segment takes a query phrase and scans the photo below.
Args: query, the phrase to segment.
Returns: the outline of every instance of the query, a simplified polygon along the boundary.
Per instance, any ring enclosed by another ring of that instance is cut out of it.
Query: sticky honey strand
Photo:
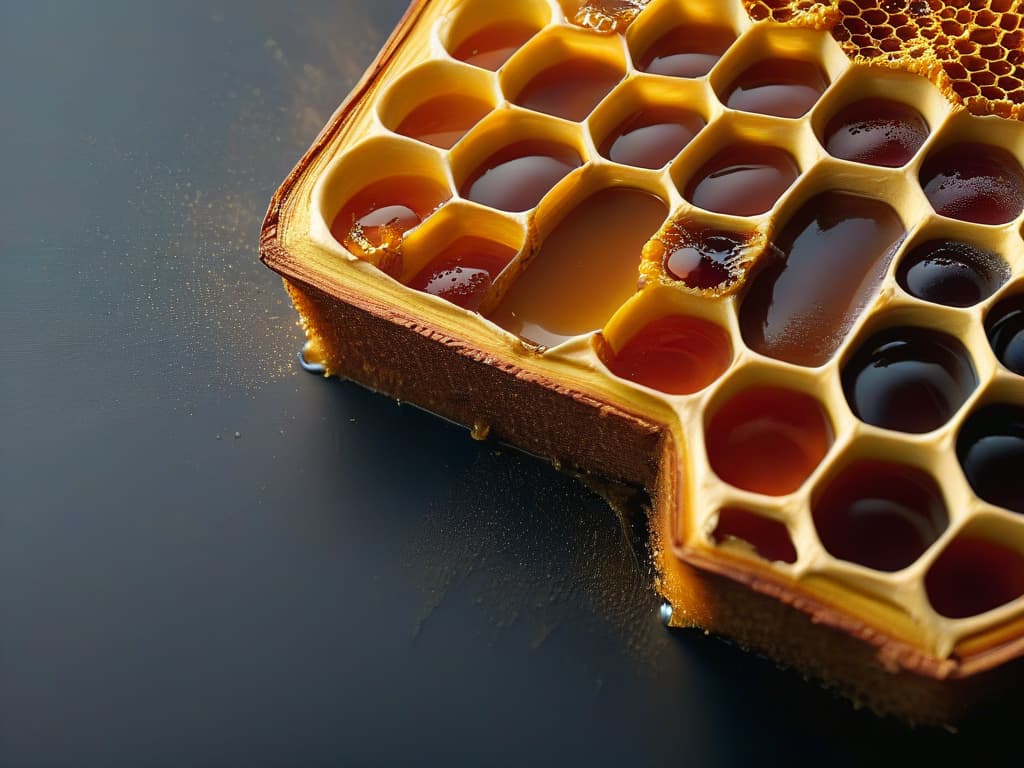
[[[1019,612],[1020,606],[1007,605],[981,616],[954,619],[936,613],[926,591],[925,574],[975,517],[988,511],[986,505],[974,498],[961,480],[955,458],[929,447],[919,469],[940,479],[943,495],[951,509],[948,535],[899,576],[866,572],[823,551],[810,516],[811,496],[835,469],[837,462],[851,451],[866,450],[869,458],[885,460],[908,450],[906,442],[872,433],[850,415],[837,383],[839,361],[861,331],[878,313],[904,300],[891,297],[894,266],[890,266],[877,299],[873,299],[824,367],[799,379],[800,385],[787,384],[791,378],[784,364],[761,360],[744,348],[735,317],[742,299],[731,294],[718,301],[726,308],[728,319],[720,321],[739,351],[736,358],[716,383],[695,394],[676,397],[653,396],[672,403],[680,420],[699,420],[718,400],[733,397],[744,382],[780,384],[805,393],[823,404],[841,438],[806,482],[781,506],[773,507],[762,499],[752,500],[740,490],[711,476],[699,459],[703,433],[692,435],[693,448],[686,453],[701,494],[696,504],[684,504],[691,517],[680,522],[679,540],[712,548],[727,545],[727,539],[743,538],[738,533],[757,529],[758,525],[737,526],[731,512],[732,525],[712,526],[718,510],[736,510],[781,522],[791,532],[798,555],[784,566],[767,565],[757,554],[758,542],[750,542],[753,546],[737,569],[754,573],[777,572],[787,582],[790,574],[802,574],[829,581],[833,587],[889,601],[903,584],[901,610],[925,627],[925,635],[917,642],[939,658],[951,652],[959,640],[1000,625]],[[739,226],[733,220],[695,209],[681,198],[676,181],[697,168],[701,143],[684,151],[678,160],[654,179],[654,175],[633,174],[634,186],[666,198],[674,210],[671,219],[695,215],[708,228],[778,233],[780,226],[792,218],[800,199],[805,200],[827,174],[816,172],[826,162],[827,154],[807,129],[817,118],[819,107],[815,108],[784,130],[801,138],[789,140],[800,154],[801,177],[772,215],[753,218]],[[780,6],[771,10],[773,19],[788,22],[809,32],[827,30],[850,52],[841,31],[857,25],[842,14],[841,6],[851,9],[851,3],[802,3],[806,7],[786,17]],[[635,324],[631,317],[650,313],[654,320],[670,312],[658,298],[650,298],[652,287],[636,295],[615,314],[605,328],[612,347],[629,342],[622,329]],[[931,139],[901,175],[875,175],[864,169],[857,171],[860,193],[869,198],[879,185],[905,179],[916,171],[943,133],[946,120],[932,109]],[[901,214],[910,236],[928,215],[926,202],[910,181],[895,193],[879,190]],[[722,67],[728,67],[731,60],[750,54],[750,46],[769,43],[772,32],[753,27],[760,36],[751,34],[751,28],[740,22],[737,29],[738,40],[723,59]],[[706,100],[708,124],[704,134],[709,136],[735,118],[723,111],[710,86],[698,83],[699,100]],[[571,208],[571,200],[549,197],[535,210],[518,215],[517,220],[536,223],[549,219],[557,224],[559,211]],[[585,360],[596,372],[602,369],[596,354],[583,352],[570,341],[563,351],[548,352],[548,360]],[[698,318],[709,313],[721,316],[717,309],[707,307],[712,296],[696,297],[671,311]],[[749,118],[751,132],[774,144],[782,135],[770,118]],[[982,370],[978,396],[962,411],[969,414],[991,388],[992,365]],[[657,0],[629,21],[640,26],[648,13],[660,12],[674,4],[669,0]],[[818,104],[824,104],[833,90],[845,88],[842,68],[833,62],[830,74],[833,85]],[[558,22],[574,21],[573,17],[560,17],[554,8],[550,25],[536,34],[559,34]],[[623,398],[622,384],[606,380],[597,386],[614,398]],[[929,445],[960,429],[962,418],[949,421]],[[582,158],[585,167],[610,165],[587,149]],[[531,39],[514,56],[523,61],[530,56],[537,44]],[[929,75],[943,87],[945,82],[930,69],[915,65],[906,68]],[[645,77],[630,64],[623,81],[629,83]],[[855,71],[866,62],[879,63],[861,51],[856,57]],[[1021,257],[1008,257],[1017,276],[1022,270]],[[614,89],[602,104],[612,103],[621,89]],[[438,7],[457,10],[460,3],[438,3]],[[1020,527],[1003,520],[998,524],[1016,531]],[[748,3],[752,17],[758,17],[754,6],[766,4]],[[428,233],[432,225],[428,217],[421,228]],[[983,313],[992,302],[980,304],[976,311]],[[886,60],[891,67],[902,68],[904,63]],[[566,186],[563,193],[583,197]],[[971,342],[968,347],[978,355],[978,344]],[[666,277],[663,271],[655,270],[655,278]],[[633,61],[641,52],[631,50]],[[538,228],[550,231],[552,227],[542,224]],[[969,103],[976,112],[979,101]],[[916,311],[910,301],[908,312]],[[472,134],[465,141],[472,146]],[[830,192],[826,185],[819,192]]]

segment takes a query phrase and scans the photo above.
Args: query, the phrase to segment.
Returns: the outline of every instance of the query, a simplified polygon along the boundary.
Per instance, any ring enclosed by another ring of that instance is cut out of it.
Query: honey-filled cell
[[[615,86],[624,77],[624,72],[615,64],[605,60],[583,56],[566,59],[538,72],[523,86],[513,100],[519,106],[572,121],[582,121]]]
[[[795,159],[785,150],[772,146],[749,143],[738,143],[723,148],[694,173],[682,191],[685,198],[695,205],[708,211],[739,216],[754,216],[767,212],[798,178],[800,171]]]
[[[732,347],[728,333],[715,323],[685,315],[669,315],[651,321],[638,331],[615,353],[607,343],[598,347],[599,356],[608,368],[617,376],[668,394],[683,395],[698,392],[717,380],[730,366],[732,359]]]
[[[453,93],[441,95],[426,101],[411,111],[400,123],[395,130],[400,134],[443,149],[449,149],[465,135],[477,122],[491,111],[492,105],[486,101],[469,95]]]
[[[1024,514],[1024,484],[1020,475],[1024,469],[1024,407],[996,404],[983,408],[972,414],[963,425],[957,440],[957,453],[966,478],[977,495],[985,501],[1020,514]]]
[[[929,136],[929,127],[923,116],[915,109],[906,103],[880,98],[867,98],[847,105],[829,120],[824,131],[824,146],[830,155],[843,160],[884,167],[901,167],[910,162]]]
[[[507,245],[480,237],[465,236],[448,245],[412,278],[408,284],[411,288],[440,297],[458,306],[474,311],[478,309],[498,275],[506,268],[516,254],[516,250]]]
[[[797,562],[797,552],[791,536],[785,524],[739,508],[725,508],[719,511],[716,525],[711,535],[713,541],[718,544],[734,540],[739,540],[750,546],[758,556],[765,560],[791,564]]]
[[[721,101],[730,109],[787,118],[800,118],[810,110],[829,86],[828,76],[818,63],[802,59],[786,58],[771,58],[754,63],[736,77],[720,94]]]
[[[773,496],[785,495],[798,490],[826,456],[833,441],[833,428],[824,407],[815,398],[803,393],[779,387],[754,386],[731,398],[713,414],[706,427],[706,442],[707,456],[713,470],[724,481],[740,489]]]
[[[524,271],[510,288],[490,319],[507,330],[535,344],[553,346],[569,338],[601,329],[614,312],[637,290],[639,267],[643,246],[662,225],[668,213],[666,202],[649,192],[629,187],[609,187],[595,192],[581,201],[554,227]]]
[[[936,213],[955,219],[982,224],[996,225],[1010,222],[1024,210],[1024,171],[1014,156],[1002,147],[974,142],[965,142],[950,145],[930,154],[922,165],[919,176],[925,194]]]
[[[934,239],[916,246],[903,256],[897,268],[896,278],[900,286],[911,295],[921,300],[946,306],[963,308],[973,306],[989,298],[1005,283],[1010,273],[1007,263],[997,254],[958,240],[948,239]]]
[[[599,148],[601,155],[614,162],[641,168],[658,169],[670,162],[705,126],[705,121],[700,115],[687,109],[672,107],[656,107],[637,111],[620,123],[604,140]]]
[[[528,140],[517,142],[502,148],[485,159],[460,188],[460,193],[464,198],[502,211],[521,212],[534,208],[549,190],[568,174],[582,165],[582,160],[575,149],[557,142],[544,140]]]
[[[740,308],[740,324],[744,341],[752,350],[772,358],[807,367],[821,366],[832,357],[869,301],[877,294],[891,259],[905,235],[904,226],[896,212],[883,202],[846,192],[824,192],[808,200],[787,223],[775,241],[775,248],[767,250]]]
[[[982,614],[1018,599],[1024,594],[1024,555],[1002,543],[969,532],[956,537],[939,556],[926,575],[925,582],[928,598],[937,613],[951,619],[968,618]]]
[[[533,23],[510,18],[490,23],[470,35],[451,51],[453,58],[487,70],[496,71],[520,48],[541,29]]]
[[[711,228],[692,221],[681,220],[673,223],[657,240],[664,270],[669,277],[692,289],[700,291],[728,289],[744,277],[753,257],[750,235]]]
[[[1001,364],[1009,371],[1020,376],[1024,376],[1024,293],[1004,299],[992,309],[985,322],[986,333],[993,351]]]
[[[638,70],[651,74],[679,78],[697,78],[708,74],[736,38],[734,31],[729,28],[690,23],[670,29],[659,37],[640,54],[633,57]]]

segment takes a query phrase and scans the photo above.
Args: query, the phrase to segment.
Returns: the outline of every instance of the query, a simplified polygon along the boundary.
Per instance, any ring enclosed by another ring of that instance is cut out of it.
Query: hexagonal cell
[[[522,46],[549,23],[551,15],[550,8],[544,0],[519,0],[514,4],[495,3],[491,0],[474,0],[464,3],[457,13],[453,16],[442,33],[442,39],[446,49],[453,58],[486,70],[496,71]]]
[[[746,34],[743,45],[734,47],[712,74],[711,81],[719,100],[730,109],[785,118],[798,118],[808,113],[825,92],[833,78],[848,66],[846,58],[826,33],[802,29],[757,26]]]
[[[334,239],[354,255],[375,265],[392,276],[400,274],[402,267],[402,246],[406,233],[420,225],[432,213],[452,197],[446,166],[437,150],[405,139],[379,137],[366,141],[346,156],[343,169],[336,164],[325,174],[314,196],[314,205],[322,213]]]
[[[641,327],[617,349],[607,342],[597,345],[597,355],[612,373],[619,377],[667,394],[686,395],[700,391],[719,379],[732,364],[733,350],[728,332],[716,323],[686,314],[673,314],[654,318]]]
[[[378,108],[381,121],[386,127],[397,133],[443,149],[449,149],[496,106],[497,96],[492,78],[482,71],[451,62],[433,61],[412,70],[389,87]]]
[[[973,306],[986,300],[996,292],[1009,278],[1010,270],[1005,260],[998,254],[951,236],[924,240],[906,251],[899,261],[896,272],[897,283],[910,295],[923,301],[946,306],[962,308]]]
[[[845,192],[828,191],[815,195],[804,202],[773,240],[775,247],[766,253],[762,267],[753,277],[740,308],[740,325],[745,344],[760,354],[800,366],[815,367],[825,364],[840,347],[851,327],[878,291],[892,257],[905,235],[904,223],[892,208],[881,201]]]
[[[551,119],[517,110],[503,109],[492,113],[452,150],[451,163],[456,185],[463,198],[503,211],[522,212],[532,209],[565,176],[583,165],[585,152],[579,130]]]
[[[663,275],[688,289],[702,294],[723,295],[735,290],[742,282],[764,246],[763,238],[757,230],[737,231],[724,229],[689,215],[671,221],[646,248],[645,259],[656,259]]]
[[[720,509],[711,538],[718,545],[730,542],[740,542],[764,560],[791,564],[797,562],[797,552],[787,526],[783,523],[746,510],[734,507]]]
[[[614,162],[641,168],[658,169],[672,161],[706,125],[709,112],[706,93],[700,85],[691,82],[663,81],[646,78],[634,78],[621,85],[589,118],[588,123],[596,145],[602,156]]]
[[[983,614],[1019,599],[1024,593],[1024,557],[1018,547],[1010,546],[994,531],[986,531],[978,524],[959,534],[943,551],[932,565],[925,577],[925,586],[930,603],[937,613],[950,619],[965,619]]]
[[[957,441],[957,455],[968,481],[976,494],[984,501],[1024,515],[1024,484],[1021,480],[1021,472],[1024,467],[1024,407],[1002,404],[990,404],[974,412],[962,426]]]
[[[743,143],[727,146],[695,172],[682,191],[685,198],[694,205],[709,211],[745,217],[759,215],[768,212],[801,174],[794,158],[784,150],[773,146]]]
[[[619,38],[601,36],[570,28],[550,28],[536,38],[513,58],[501,74],[501,85],[509,100],[525,108],[572,121],[582,121],[625,76],[626,64]]]
[[[596,172],[581,186],[578,202],[559,207],[566,211],[540,245],[536,254],[518,275],[499,305],[489,318],[510,332],[540,346],[554,346],[570,338],[599,330],[622,304],[637,291],[638,268],[644,243],[662,226],[669,210],[665,201],[647,190],[626,186],[612,176]]]
[[[478,311],[484,308],[500,276],[526,244],[526,229],[523,223],[511,217],[457,201],[438,212],[425,227],[407,241],[403,280],[409,287],[439,297],[470,311]]]
[[[935,212],[946,217],[981,224],[995,225],[1006,224],[1019,216],[1024,208],[1024,171],[1012,149],[1020,150],[1024,145],[1024,133],[1019,126],[1006,126],[1010,121],[1000,121],[996,124],[983,123],[977,118],[962,118],[957,122],[952,122],[943,131],[937,143],[930,148],[919,172],[919,181]]]
[[[624,33],[651,0],[558,0],[567,19],[572,24],[604,34]]]
[[[742,20],[733,16],[737,8],[732,3],[724,7],[720,0],[691,0],[685,3],[675,2],[655,2],[627,32],[627,39],[636,70],[654,75],[677,78],[698,78],[707,75],[738,37],[738,27]]]
[[[812,515],[821,544],[834,557],[885,572],[899,571],[912,564],[938,540],[949,524],[949,517],[942,492],[933,478],[919,469],[900,464],[871,460],[860,460],[846,466],[828,480],[812,499]]]
[[[1001,300],[988,314],[985,321],[985,330],[994,353],[1002,365],[1011,372],[1024,377],[1024,294],[1015,294]]]
[[[705,441],[708,459],[713,470],[724,481],[740,489],[771,496],[783,496],[797,491],[826,457],[834,438],[832,424],[823,405],[815,398],[807,394],[786,388],[755,385],[731,397],[713,412],[707,423]]]
[[[847,401],[855,415],[864,422],[881,428],[915,434],[926,433],[942,427],[950,421],[978,386],[978,378],[969,353],[961,342],[949,335],[925,328],[904,326],[889,328],[873,334],[855,347],[853,352],[843,365],[842,382]]]

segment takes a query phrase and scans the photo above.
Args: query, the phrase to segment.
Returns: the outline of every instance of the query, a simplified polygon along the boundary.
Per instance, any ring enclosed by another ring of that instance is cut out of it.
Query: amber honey
[[[740,320],[743,337],[748,346],[761,354],[798,365],[817,367],[830,360],[856,319],[878,290],[893,255],[904,236],[904,227],[897,214],[886,203],[843,192],[827,192],[808,200],[784,228],[775,242],[777,249],[766,254],[765,265],[755,277],[741,307]]]
[[[672,29],[657,39],[636,61],[638,69],[646,73],[679,78],[695,78],[707,75],[736,38],[734,32],[728,28],[694,25],[687,25]]]
[[[781,58],[759,61],[744,71],[723,91],[722,99],[726,106],[732,109],[787,118],[798,118],[806,114],[817,101],[828,86],[828,77],[817,63],[796,59]]]
[[[706,124],[700,115],[684,109],[660,107],[642,110],[628,117],[611,132],[601,145],[600,151],[603,156],[615,162],[636,167],[655,169],[666,166],[700,131]]]
[[[728,368],[732,359],[732,349],[729,335],[719,326],[708,321],[683,315],[671,315],[651,321],[629,339],[617,353],[612,353],[606,346],[602,359],[611,371],[617,376],[669,394],[690,394],[701,390],[718,379]]]
[[[486,26],[468,37],[450,53],[454,58],[475,66],[492,71],[497,70],[524,44],[538,31],[533,25],[513,20],[508,20]]]
[[[897,279],[900,286],[911,295],[924,301],[952,307],[970,307],[988,299],[1005,283],[1010,273],[1008,265],[998,254],[978,248],[967,243],[949,240],[934,240],[919,245],[905,255],[898,266]]]
[[[937,213],[959,220],[991,225],[1004,224],[1016,218],[1024,209],[1024,170],[1012,155],[1004,148],[978,143],[962,143],[949,146],[934,153],[927,158],[920,171],[920,180],[928,199]]]
[[[779,387],[753,387],[731,398],[711,418],[706,429],[707,456],[711,466],[722,480],[738,488],[772,496],[786,495],[797,490],[817,467],[828,452],[833,440],[832,425],[823,407],[814,397]]]
[[[476,311],[487,295],[495,279],[511,261],[516,254],[516,250],[504,244],[478,237],[463,237],[451,244],[429,262],[409,283],[410,287],[442,298],[466,309]]]
[[[428,100],[409,113],[396,128],[397,133],[413,138],[443,149],[449,149],[456,143],[483,117],[491,111],[491,105],[484,100],[456,93],[439,96]]]
[[[574,150],[564,145],[548,141],[522,141],[503,148],[486,159],[461,187],[460,194],[467,199],[502,211],[521,212],[534,208],[547,192],[569,173],[582,165],[582,160]]]
[[[665,201],[645,191],[622,187],[611,187],[592,194],[573,208],[545,239],[538,252],[506,295],[491,319],[511,332],[535,344],[553,346],[571,337],[601,329],[614,312],[637,290],[639,262],[644,244],[655,234],[669,213]]]
[[[992,540],[975,536],[961,536],[953,541],[943,552],[927,574],[925,582],[929,600],[938,613],[949,618],[968,618],[1002,606],[1024,594],[1024,557],[1018,552]]]
[[[797,552],[785,524],[738,508],[724,508],[718,512],[718,520],[712,535],[714,542],[720,543],[735,539],[745,542],[752,547],[758,556],[766,560],[788,563],[795,563],[797,559]]]
[[[878,98],[870,98],[855,102],[845,107],[828,122],[824,134],[826,150],[834,157],[855,162],[886,167],[901,167],[910,162],[928,137],[929,127],[922,115],[914,108],[901,102]]]
[[[573,121],[582,121],[625,75],[618,66],[598,59],[582,58],[571,58],[543,70],[530,79],[515,98],[515,103],[529,109]]]
[[[799,176],[798,164],[787,151],[770,146],[744,143],[725,147],[694,174],[685,187],[684,196],[695,205],[710,211],[741,216],[751,216],[768,212]]]
[[[742,277],[747,266],[748,237],[735,233],[699,227],[686,222],[678,222],[660,238],[665,248],[664,267],[668,275],[690,288],[698,290],[726,289]]]

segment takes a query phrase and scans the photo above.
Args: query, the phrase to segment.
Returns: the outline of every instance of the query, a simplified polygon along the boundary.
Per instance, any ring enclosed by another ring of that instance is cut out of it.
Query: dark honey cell
[[[797,552],[786,525],[781,522],[738,508],[726,508],[719,512],[718,521],[711,537],[717,545],[732,538],[745,542],[753,548],[757,555],[766,560],[794,564],[797,559]]]
[[[754,276],[740,311],[741,330],[748,347],[761,354],[798,365],[816,367],[828,361],[843,342],[850,328],[879,289],[889,264],[904,235],[904,227],[897,214],[886,203],[844,192],[826,192],[808,200],[785,226],[775,243],[763,256],[763,268]]]
[[[993,225],[1004,224],[1016,218],[1024,208],[1024,171],[1011,153],[999,147],[978,143],[959,143],[941,149],[927,157],[920,171],[920,181],[926,195],[935,211],[941,215],[969,222]]]
[[[409,283],[410,287],[442,298],[464,308],[474,311],[478,309],[494,281],[515,256],[516,251],[509,246],[479,237],[464,237],[457,240],[432,259]]]
[[[959,619],[979,615],[1004,605],[1024,595],[1024,557],[1017,551],[990,539],[977,536],[961,535],[944,550],[926,575],[925,584],[929,599],[936,612],[948,618]]]
[[[798,118],[806,114],[817,101],[828,86],[828,77],[817,63],[798,59],[780,58],[760,61],[745,70],[722,92],[721,97],[726,106],[732,109],[787,118]]]
[[[1024,295],[1017,295],[1004,300],[993,309],[986,320],[986,331],[993,350],[1002,365],[1017,375],[1024,376]]]
[[[595,192],[571,209],[545,239],[537,253],[518,277],[490,318],[508,331],[536,344],[552,346],[572,337],[601,329],[614,312],[637,290],[639,266],[644,245],[661,227],[668,213],[667,205],[658,197],[642,190],[625,187],[612,187]]]
[[[665,248],[664,266],[667,274],[690,288],[701,290],[724,289],[740,280],[748,267],[749,238],[741,234],[677,224],[660,239]]]
[[[515,143],[502,149],[488,157],[468,178],[461,188],[459,193],[466,199],[500,210],[511,212],[522,212],[533,208],[550,189],[569,173],[583,164],[576,151],[564,145],[547,141],[530,140]]]
[[[984,301],[996,292],[1009,277],[1009,267],[999,255],[959,241],[949,240],[932,240],[916,247],[903,257],[897,269],[897,280],[901,287],[912,296],[932,303],[955,307],[969,307]]]
[[[695,78],[707,75],[735,39],[733,31],[727,28],[693,25],[686,25],[670,30],[660,37],[636,60],[637,68],[650,74],[683,78]]]
[[[799,176],[799,166],[788,152],[774,147],[743,143],[729,146],[719,152],[695,173],[684,188],[684,197],[693,204],[706,210],[740,216],[753,216],[768,212]]]
[[[812,515],[820,540],[828,552],[837,558],[887,572],[900,570],[912,564],[940,537],[948,525],[948,514],[942,494],[935,481],[924,472],[907,466],[877,461],[860,461],[846,468],[826,486],[813,503]]]
[[[412,176],[394,176],[372,183],[353,196],[336,215],[331,225],[332,235],[353,254],[363,257],[377,248],[396,246],[404,233],[420,224],[429,214],[450,198],[451,194],[447,186],[428,177]]]
[[[396,132],[443,149],[449,149],[460,139],[483,117],[492,109],[491,105],[484,100],[461,94],[446,94],[428,100],[410,112],[396,128]]]
[[[818,466],[834,441],[831,423],[822,405],[809,395],[778,387],[754,387],[740,393],[725,403],[711,418],[706,427],[706,450],[711,467],[722,480],[738,488],[772,496],[786,495],[797,490]]]
[[[623,73],[618,66],[602,60],[585,58],[572,58],[554,65],[538,73],[526,84],[514,99],[515,103],[526,108],[574,121],[582,121],[623,77]]]
[[[888,329],[872,336],[860,346],[843,367],[842,378],[844,392],[854,414],[864,422],[883,428],[909,433],[925,433],[941,427],[948,423],[977,387],[977,377],[969,355],[962,343],[950,336],[921,328],[900,327]]]
[[[718,379],[728,368],[732,360],[732,348],[728,333],[718,325],[701,319],[683,315],[671,315],[651,321],[629,339],[617,353],[613,353],[607,343],[599,348],[601,358],[615,375],[669,394],[682,395],[700,391]]]
[[[885,99],[873,98],[858,101],[846,106],[827,123],[824,134],[826,150],[834,157],[855,162],[886,167],[900,167],[908,163],[927,139],[929,132],[927,123],[918,111],[906,104]]]
[[[705,125],[704,119],[694,112],[682,109],[661,107],[643,110],[631,115],[612,131],[602,144],[600,150],[601,154],[612,161],[636,167],[652,169],[661,168],[669,162],[690,142]]]
[[[962,428],[957,441],[958,458],[970,485],[978,496],[988,502],[1014,512],[1024,514],[1024,423],[1024,408],[1010,405],[991,405],[980,410],[970,416]]]
[[[508,20],[486,26],[468,37],[451,52],[452,56],[457,59],[481,68],[496,71],[526,42],[539,30],[534,25],[514,20]]]

